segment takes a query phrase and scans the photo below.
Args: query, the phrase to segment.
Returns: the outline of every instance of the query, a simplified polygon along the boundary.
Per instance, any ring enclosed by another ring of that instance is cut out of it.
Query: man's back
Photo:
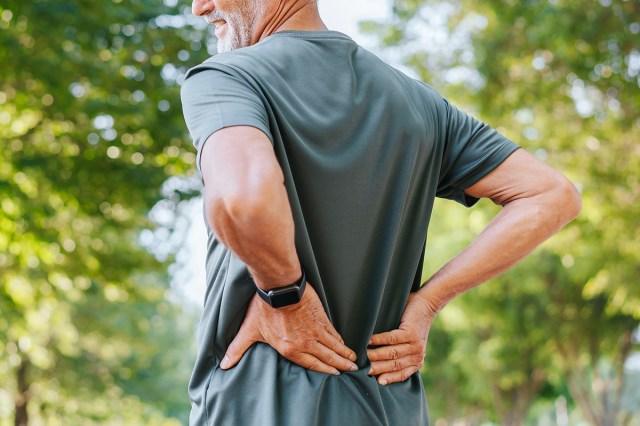
[[[255,288],[245,265],[210,234],[207,268],[208,289],[199,336],[200,351],[189,391],[194,402],[192,423],[301,425],[320,424],[427,424],[426,400],[419,373],[404,382],[383,387],[368,375],[367,343],[372,334],[397,328],[411,289],[419,285],[419,265],[435,194],[467,204],[472,203],[462,192],[504,161],[517,147],[486,126],[457,111],[431,89],[403,75],[358,46],[347,36],[334,32],[282,32],[272,35],[256,45],[217,56],[190,71],[183,89],[185,115],[199,153],[210,135],[221,128],[239,125],[257,127],[269,137],[283,172],[294,219],[297,253],[335,328],[357,355],[358,371],[333,376],[310,371],[291,363],[266,344],[255,344],[236,367],[223,372],[218,364],[238,330]]]

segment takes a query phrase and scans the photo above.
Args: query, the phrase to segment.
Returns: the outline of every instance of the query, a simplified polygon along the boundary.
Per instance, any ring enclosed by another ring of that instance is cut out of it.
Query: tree
[[[179,321],[181,307],[166,300],[170,290],[166,270],[171,258],[159,259],[143,246],[139,232],[157,227],[147,214],[161,199],[171,206],[192,195],[196,187],[162,195],[162,184],[170,177],[191,172],[195,156],[187,140],[179,106],[179,82],[188,65],[199,63],[207,56],[205,34],[188,22],[183,5],[167,0],[164,5],[151,0],[115,1],[97,7],[94,1],[38,0],[27,2],[9,0],[0,7],[0,258],[0,381],[3,391],[0,397],[0,423],[8,422],[6,405],[13,404],[15,425],[27,425],[30,418],[46,419],[47,424],[136,423],[160,424],[166,418],[185,415],[189,405],[185,395],[188,370],[184,358],[189,348],[179,353],[175,349],[185,344],[191,327]],[[160,239],[153,244],[168,244]]]
[[[640,7],[637,2],[615,1],[548,2],[536,0],[513,2],[495,0],[483,2],[422,0],[396,0],[393,21],[385,24],[365,23],[363,27],[378,34],[384,45],[402,52],[405,64],[453,100],[569,175],[578,186],[584,199],[582,216],[517,269],[457,302],[467,319],[463,324],[473,334],[480,353],[489,352],[487,365],[466,374],[488,372],[502,379],[492,405],[500,412],[514,392],[530,391],[519,387],[534,365],[547,383],[541,386],[568,390],[586,419],[597,426],[627,422],[631,413],[623,406],[625,383],[624,362],[633,349],[632,333],[640,317],[640,289],[633,284],[640,270],[640,256],[637,200],[640,194],[638,137],[640,133],[640,53],[636,45],[640,26]],[[508,354],[535,355],[512,374]],[[442,234],[431,235],[430,240],[445,238],[453,226],[437,228]],[[514,325],[526,319],[530,326],[508,329],[505,324]],[[520,423],[527,406],[518,410],[515,423]],[[525,348],[535,342],[546,342],[542,347]],[[454,349],[462,338],[455,334]],[[521,377],[509,384],[504,378]],[[449,206],[444,208],[445,215],[452,216]],[[506,424],[505,414],[499,415]]]

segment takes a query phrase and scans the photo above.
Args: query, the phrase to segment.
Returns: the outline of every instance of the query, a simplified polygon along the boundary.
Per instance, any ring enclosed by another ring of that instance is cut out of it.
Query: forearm
[[[567,187],[532,197],[517,199],[508,203],[478,237],[462,252],[442,268],[428,280],[418,293],[429,305],[434,312],[439,310],[455,297],[503,272],[515,264],[576,216],[579,210],[579,200],[573,187]]]

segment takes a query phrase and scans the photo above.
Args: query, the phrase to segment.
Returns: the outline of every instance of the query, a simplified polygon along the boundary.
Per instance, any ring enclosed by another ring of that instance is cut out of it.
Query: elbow
[[[570,180],[562,176],[555,187],[555,203],[558,209],[561,219],[562,225],[569,223],[579,215],[582,207],[582,202],[581,197],[577,189]]]
[[[224,235],[236,235],[240,231],[247,229],[260,220],[272,207],[274,200],[278,198],[280,192],[285,191],[282,181],[273,176],[268,177],[263,175],[258,176],[254,174],[241,182],[233,182],[218,191],[209,193],[205,200],[205,214],[211,227],[218,237],[224,240]]]
[[[266,185],[260,185],[260,186],[237,191],[226,195],[221,199],[220,208],[234,222],[241,226],[251,223],[259,219],[261,215],[268,209],[273,196],[273,189]]]
[[[238,229],[242,229],[259,219],[260,215],[268,206],[268,198],[266,193],[260,194],[253,194],[248,191],[237,191],[239,192],[228,193],[209,198],[206,203],[206,214],[209,224],[216,234],[221,237]]]

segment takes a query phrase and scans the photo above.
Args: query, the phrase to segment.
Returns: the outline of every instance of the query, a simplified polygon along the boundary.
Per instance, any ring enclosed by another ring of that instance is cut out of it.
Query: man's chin
[[[220,53],[224,53],[229,52],[235,49],[235,48],[229,40],[225,38],[220,38],[218,39],[217,48],[217,52]]]
[[[220,53],[232,52],[231,51],[247,46],[238,43],[234,43],[227,38],[223,38],[225,39],[219,39],[218,41],[217,48],[217,52]]]

